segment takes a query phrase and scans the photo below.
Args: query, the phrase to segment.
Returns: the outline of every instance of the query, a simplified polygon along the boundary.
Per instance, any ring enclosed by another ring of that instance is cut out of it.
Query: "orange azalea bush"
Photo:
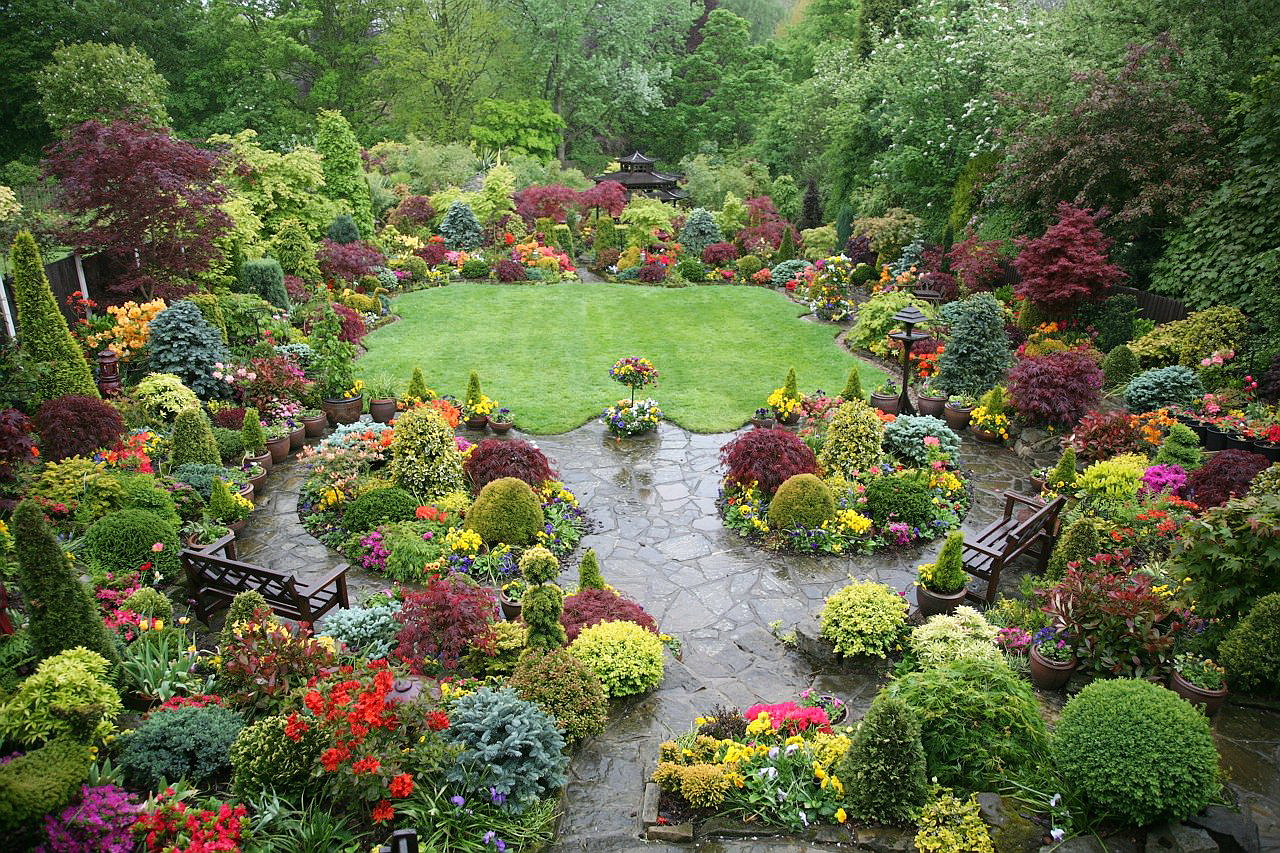
[[[121,305],[108,306],[106,310],[115,320],[115,324],[109,330],[89,336],[87,340],[90,346],[96,349],[104,346],[112,351],[123,360],[129,360],[147,345],[149,334],[149,325],[159,313],[167,307],[164,300],[158,298],[145,303],[126,302]]]

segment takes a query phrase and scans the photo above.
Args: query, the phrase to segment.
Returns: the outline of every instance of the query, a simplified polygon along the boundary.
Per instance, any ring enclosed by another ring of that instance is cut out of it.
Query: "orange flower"
[[[386,799],[382,799],[375,807],[372,812],[372,819],[377,823],[387,822],[393,819],[395,815],[394,809]]]
[[[402,798],[408,797],[412,793],[414,785],[413,777],[407,773],[401,773],[392,779],[389,785],[389,790],[393,797]]]

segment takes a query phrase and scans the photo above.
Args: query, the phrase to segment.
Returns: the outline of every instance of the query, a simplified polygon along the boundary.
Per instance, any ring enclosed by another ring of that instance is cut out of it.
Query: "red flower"
[[[367,756],[356,761],[352,767],[354,775],[369,774],[374,774],[380,769],[380,761],[375,756]]]
[[[432,710],[427,713],[425,718],[427,726],[433,731],[440,731],[447,728],[450,723],[446,713],[439,710]]]
[[[291,713],[286,723],[285,732],[286,737],[296,742],[301,739],[302,734],[310,730],[310,726],[301,720],[296,713]]]
[[[324,752],[319,759],[326,772],[332,773],[336,771],[338,766],[349,754],[348,750],[335,748],[331,747]]]
[[[388,801],[383,798],[375,807],[372,812],[372,819],[377,823],[387,822],[393,819],[395,814],[394,809]]]
[[[393,778],[389,785],[389,790],[392,796],[399,798],[403,798],[407,797],[412,793],[414,785],[413,777],[407,773],[401,773]]]

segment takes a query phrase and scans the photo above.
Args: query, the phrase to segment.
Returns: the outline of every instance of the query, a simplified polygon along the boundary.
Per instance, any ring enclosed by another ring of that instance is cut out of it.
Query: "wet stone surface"
[[[934,557],[941,543],[856,557],[809,557],[767,552],[722,528],[715,505],[720,477],[718,450],[730,438],[727,434],[697,435],[664,423],[656,435],[618,441],[594,422],[567,434],[532,438],[555,463],[566,485],[577,494],[596,526],[582,544],[596,549],[607,581],[650,611],[665,632],[679,636],[684,645],[682,662],[669,659],[665,680],[660,689],[616,706],[607,731],[584,744],[574,756],[556,851],[680,849],[677,845],[641,841],[639,814],[645,782],[660,743],[687,730],[693,718],[719,704],[741,707],[784,700],[811,686],[841,696],[852,705],[851,720],[861,716],[879,688],[880,681],[855,671],[821,671],[773,637],[769,624],[780,619],[784,631],[820,609],[823,599],[851,576],[909,589],[918,563]],[[1280,849],[1280,714],[1228,706],[1213,723],[1233,790],[1261,829],[1263,849]],[[306,472],[294,461],[273,468],[240,546],[241,559],[297,573],[300,581],[320,577],[342,560],[304,532],[296,513],[297,490]],[[1024,483],[1032,464],[1005,450],[965,437],[961,461],[974,482],[975,500],[963,529],[975,533],[1001,514],[1004,491]],[[699,849],[741,852],[833,849],[818,843],[779,839],[737,839],[698,844]],[[349,572],[352,600],[386,582],[355,567]],[[1017,589],[1016,571],[1002,579],[1002,588]],[[575,571],[566,568],[561,583],[575,583]]]

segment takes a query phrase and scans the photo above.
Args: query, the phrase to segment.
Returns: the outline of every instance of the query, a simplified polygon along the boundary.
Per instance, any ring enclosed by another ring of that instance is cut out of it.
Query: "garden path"
[[[868,706],[880,683],[868,674],[822,672],[774,637],[768,624],[780,619],[785,629],[819,610],[823,598],[851,576],[878,580],[901,590],[910,586],[917,563],[935,554],[939,544],[851,558],[818,558],[765,552],[722,528],[715,506],[719,479],[718,450],[730,436],[694,434],[664,423],[655,436],[630,440],[610,438],[598,424],[592,423],[566,434],[531,438],[557,463],[563,480],[579,497],[597,526],[582,544],[596,549],[607,581],[650,611],[665,631],[684,641],[683,660],[670,660],[662,687],[614,710],[608,731],[582,745],[572,760],[564,817],[555,847],[557,851],[668,849],[665,845],[639,841],[638,813],[644,782],[660,742],[687,730],[691,720],[719,703],[741,707],[788,698],[811,686],[849,699],[856,719]],[[1214,723],[1234,788],[1262,829],[1264,848],[1280,849],[1280,715],[1229,706]],[[266,496],[253,516],[240,548],[244,559],[317,578],[340,560],[303,531],[296,514],[297,490],[303,478],[303,467],[291,461],[271,470]],[[1003,492],[1027,476],[1029,465],[1009,452],[965,437],[961,459],[973,478],[977,494],[964,529],[975,532],[1000,513]],[[824,848],[794,842],[739,840],[702,848],[743,853]],[[353,569],[351,594],[384,586],[382,580]],[[574,572],[567,569],[561,582],[573,583]]]

